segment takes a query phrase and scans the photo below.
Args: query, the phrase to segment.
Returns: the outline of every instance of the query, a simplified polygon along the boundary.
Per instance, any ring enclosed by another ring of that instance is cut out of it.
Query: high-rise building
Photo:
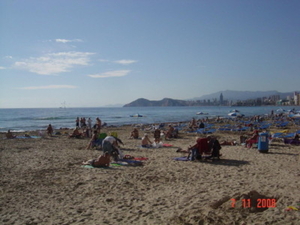
[[[223,94],[221,92],[220,97],[220,104],[222,105],[224,102],[223,98]]]

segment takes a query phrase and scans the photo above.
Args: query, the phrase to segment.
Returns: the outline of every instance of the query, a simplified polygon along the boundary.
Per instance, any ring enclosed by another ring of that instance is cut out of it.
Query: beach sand
[[[242,146],[223,146],[221,150],[222,156],[220,161],[205,161],[197,162],[172,160],[185,154],[176,152],[178,147],[185,148],[191,144],[195,143],[196,134],[190,134],[180,133],[180,138],[163,141],[174,146],[155,149],[147,149],[139,148],[140,140],[128,139],[132,126],[122,126],[118,127],[104,128],[104,132],[116,131],[125,145],[121,147],[125,154],[137,157],[148,157],[143,166],[113,166],[107,169],[101,168],[85,168],[81,166],[82,161],[95,158],[103,152],[96,150],[85,150],[90,139],[68,139],[66,135],[58,135],[36,139],[3,139],[4,135],[0,135],[0,171],[1,175],[0,188],[0,224],[131,224],[233,224],[237,225],[248,224],[299,224],[300,218],[300,211],[292,210],[286,211],[289,205],[300,208],[300,179],[299,158],[300,146],[286,145],[281,142],[274,142],[270,144],[268,154],[259,153],[256,148],[249,149]],[[226,132],[228,133],[215,132],[219,140],[239,140],[240,133]],[[268,204],[269,208],[248,207],[256,205],[256,198],[259,204]],[[145,133],[140,130],[140,136]]]

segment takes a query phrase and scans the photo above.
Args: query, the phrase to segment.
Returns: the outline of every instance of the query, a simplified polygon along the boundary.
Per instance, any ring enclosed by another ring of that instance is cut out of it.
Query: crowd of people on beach
[[[88,143],[85,149],[90,149],[95,148],[104,152],[96,159],[85,161],[83,164],[95,166],[109,166],[110,160],[108,159],[112,158],[116,161],[123,159],[124,155],[121,150],[120,145],[124,143],[118,138],[118,134],[115,132],[108,134],[100,131],[107,123],[102,123],[101,119],[97,117],[94,124],[91,118],[81,118],[77,117],[75,121],[75,128],[68,134],[68,138],[90,138]],[[212,118],[207,118],[197,120],[194,118],[188,123],[181,122],[173,124],[166,125],[162,123],[157,125],[151,125],[147,127],[143,126],[139,127],[135,126],[130,133],[128,138],[138,140],[140,141],[140,147],[142,148],[163,147],[162,141],[180,137],[179,136],[179,130],[184,126],[188,132],[194,132],[200,129],[204,130],[209,123],[214,122],[221,124],[233,120],[218,117]],[[205,137],[197,137],[196,142],[189,146],[184,150],[180,148],[176,151],[178,152],[187,153],[187,158],[191,160],[197,160],[215,158],[219,159],[221,155],[220,152],[222,145],[236,145],[238,144],[236,140],[225,140],[220,142],[216,137],[211,134]],[[243,122],[236,122],[236,127],[241,128],[245,126],[249,127],[250,133],[244,133],[240,135],[239,144],[244,144],[245,147],[251,148],[253,144],[258,143],[259,134],[262,130],[257,127],[257,124],[261,123],[267,119],[274,121],[291,121],[291,119],[283,114],[275,114],[272,112],[267,118],[263,116],[255,116],[248,118],[247,123],[243,124]],[[54,136],[54,129],[50,123],[46,129],[47,136]],[[17,137],[9,129],[5,137],[8,139],[12,139]],[[297,133],[293,139],[293,143],[299,143],[299,136]],[[144,135],[141,135],[139,129],[144,131]]]

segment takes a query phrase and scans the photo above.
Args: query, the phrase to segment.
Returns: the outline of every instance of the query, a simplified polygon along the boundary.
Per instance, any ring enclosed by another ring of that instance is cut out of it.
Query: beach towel
[[[177,157],[173,159],[176,161],[190,161],[190,159],[189,159],[185,156],[183,157]]]
[[[123,160],[131,160],[144,161],[149,159],[145,157],[134,157],[130,155],[125,155],[123,158]]]
[[[34,139],[41,138],[41,136],[32,136],[28,137],[24,136],[18,136],[15,138],[20,139],[28,139],[33,138]]]
[[[125,162],[129,164],[139,165],[142,164],[142,161],[138,160],[130,159],[118,159],[120,160],[114,163],[120,163]]]
[[[139,161],[145,161],[149,159],[145,157],[144,157],[135,157],[132,159]]]
[[[152,148],[156,148],[157,147],[150,146],[150,145],[146,147],[147,146],[143,146],[141,145],[136,147],[141,148],[148,149]]]
[[[112,167],[121,166],[120,164],[116,163],[112,163],[111,162],[110,167],[94,167],[90,165],[82,165],[82,167],[87,168],[91,168],[104,169],[108,169]]]
[[[284,138],[284,143],[287,144],[300,145],[300,140],[290,139],[288,139]]]
[[[165,143],[164,142],[163,147],[172,147],[174,145]]]

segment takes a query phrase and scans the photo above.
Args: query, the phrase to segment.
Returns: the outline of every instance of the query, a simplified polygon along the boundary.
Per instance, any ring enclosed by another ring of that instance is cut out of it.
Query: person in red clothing
[[[245,141],[245,147],[251,148],[253,144],[253,143],[257,143],[258,142],[259,132],[260,131],[256,130],[252,133],[252,136]]]
[[[203,153],[210,153],[211,151],[210,147],[209,142],[211,139],[210,135],[205,138],[197,138],[196,143],[195,145],[188,147],[189,153],[187,157],[189,160],[189,158],[191,154],[191,159],[192,161],[196,159],[201,159]]]

